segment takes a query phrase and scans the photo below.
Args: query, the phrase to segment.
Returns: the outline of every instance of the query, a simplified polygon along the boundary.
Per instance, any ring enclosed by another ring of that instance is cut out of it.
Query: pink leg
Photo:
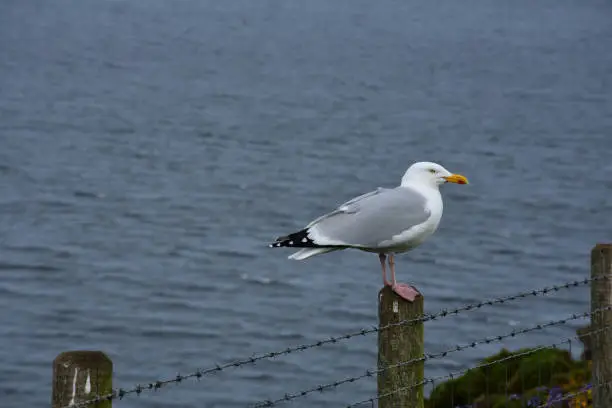
[[[382,270],[382,274],[384,286],[392,286],[391,282],[388,281],[386,277],[386,263],[385,265],[386,259],[386,255],[381,253],[380,255],[379,253],[379,258],[381,265]]]
[[[395,268],[394,255],[390,253],[389,258],[389,264],[391,272],[392,286],[394,292],[404,299],[408,301],[413,302],[420,293],[416,288],[410,285],[405,284],[396,282],[395,272]]]

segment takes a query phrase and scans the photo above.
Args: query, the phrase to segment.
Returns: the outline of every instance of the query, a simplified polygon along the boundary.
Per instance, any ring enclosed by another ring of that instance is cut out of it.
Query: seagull
[[[437,230],[443,211],[443,204],[439,186],[446,183],[468,184],[467,178],[463,175],[451,173],[441,165],[431,162],[418,162],[411,165],[406,171],[399,186],[392,188],[379,188],[349,200],[332,211],[317,218],[300,230],[278,238],[268,246],[272,248],[287,247],[301,249],[287,258],[294,260],[303,260],[313,256],[350,248],[378,254],[381,267],[384,286],[391,286],[394,292],[405,300],[413,302],[420,293],[414,286],[396,282],[394,255],[412,250],[423,242]],[[386,262],[388,262],[391,277],[391,281],[387,280]]]

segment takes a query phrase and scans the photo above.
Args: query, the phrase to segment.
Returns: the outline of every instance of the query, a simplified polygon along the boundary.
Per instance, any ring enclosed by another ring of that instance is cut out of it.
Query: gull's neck
[[[427,190],[431,190],[439,192],[439,185],[436,183],[429,180],[424,180],[416,177],[404,176],[401,181],[401,187],[408,187],[413,188],[420,191]]]
[[[414,190],[423,195],[427,201],[427,207],[435,216],[432,220],[436,219],[435,224],[439,222],[443,208],[442,195],[440,191],[439,186],[437,183],[419,179],[411,178],[403,178],[400,187],[409,188]]]

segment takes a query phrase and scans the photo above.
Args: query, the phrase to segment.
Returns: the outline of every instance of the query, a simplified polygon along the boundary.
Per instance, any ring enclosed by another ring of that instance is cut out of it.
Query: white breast
[[[430,217],[426,221],[396,235],[392,239],[382,242],[380,246],[388,246],[390,250],[397,253],[404,252],[414,248],[423,242],[436,231],[441,220],[443,209],[443,204],[441,194],[437,188],[426,187],[422,187],[418,190],[427,198],[427,207],[431,213]]]

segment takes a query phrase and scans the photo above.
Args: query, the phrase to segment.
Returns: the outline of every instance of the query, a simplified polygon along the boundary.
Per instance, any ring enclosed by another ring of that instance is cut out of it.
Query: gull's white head
[[[436,163],[430,162],[417,162],[409,167],[403,177],[401,184],[406,185],[416,183],[423,185],[427,185],[436,188],[440,185],[449,182],[460,184],[468,184],[467,178],[459,174],[454,174],[450,172],[442,166]]]

